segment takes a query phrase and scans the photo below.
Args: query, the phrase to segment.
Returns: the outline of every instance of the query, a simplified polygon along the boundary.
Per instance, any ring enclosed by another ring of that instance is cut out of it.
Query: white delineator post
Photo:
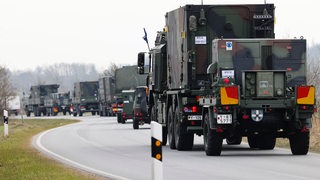
[[[8,111],[7,110],[3,110],[4,122],[4,137],[7,137],[8,135]]]
[[[152,121],[151,124],[151,141],[152,145],[151,146],[152,164],[152,179],[155,180],[163,180],[163,173],[162,154],[162,125],[156,122]]]

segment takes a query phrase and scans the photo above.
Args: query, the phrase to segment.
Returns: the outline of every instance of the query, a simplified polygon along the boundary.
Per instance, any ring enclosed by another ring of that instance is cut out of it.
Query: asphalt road
[[[130,120],[125,124],[118,124],[115,117],[86,116],[79,118],[82,122],[61,127],[44,132],[34,137],[33,145],[40,150],[49,156],[57,159],[62,162],[103,176],[112,179],[152,180],[151,171],[152,164],[151,151],[151,138],[150,125],[140,126],[139,130],[133,130],[132,123]],[[202,137],[195,136],[195,146],[192,151],[180,151],[172,150],[167,146],[163,147],[163,174],[164,180],[177,180],[181,179],[186,180],[205,180],[209,179],[226,180],[234,179],[247,180],[253,179],[256,180],[320,180],[320,154],[309,153],[307,156],[292,156],[290,150],[276,148],[273,150],[251,150],[247,144],[232,146],[224,144],[221,156],[215,157],[205,155]]]

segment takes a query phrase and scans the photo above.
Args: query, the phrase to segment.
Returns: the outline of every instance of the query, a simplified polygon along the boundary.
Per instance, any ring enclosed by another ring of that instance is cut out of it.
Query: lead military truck
[[[292,154],[297,155],[307,154],[309,147],[309,130],[311,127],[311,118],[315,108],[315,87],[307,85],[306,70],[307,63],[306,56],[306,40],[302,39],[281,40],[275,39],[217,39],[212,41],[212,52],[215,52],[212,61],[207,70],[211,77],[211,83],[206,96],[200,98],[200,103],[203,107],[203,130],[205,149],[207,155],[221,155],[222,141],[225,137],[228,144],[240,144],[243,136],[247,137],[250,148],[269,149],[274,149],[277,138],[289,138]]]
[[[272,59],[272,44],[260,49],[260,45],[255,45],[259,55],[265,58],[260,63],[260,73],[255,72],[256,68],[245,63],[243,68],[235,70],[236,65],[242,65],[241,61],[236,64],[218,65],[216,56],[233,59],[233,54],[223,52],[217,53],[218,48],[214,48],[212,41],[216,39],[250,39],[265,38],[274,39],[274,4],[268,4],[255,5],[187,5],[166,13],[166,25],[163,32],[158,32],[154,48],[148,53],[138,53],[138,73],[145,74],[146,64],[150,64],[147,85],[149,90],[148,97],[148,112],[152,121],[156,121],[163,125],[163,145],[168,141],[171,149],[190,150],[193,146],[194,134],[204,135],[206,155],[220,155],[222,139],[226,138],[230,144],[237,144],[242,142],[240,137],[248,135],[254,139],[251,147],[259,147],[270,149],[272,145],[258,146],[260,140],[268,139],[270,132],[265,133],[254,130],[247,131],[245,125],[239,123],[238,117],[249,119],[251,111],[256,113],[256,117],[261,117],[261,111],[274,108],[273,104],[261,104],[257,97],[250,99],[243,99],[246,88],[254,89],[255,84],[242,86],[244,76],[267,77],[277,79],[282,79],[282,83],[286,83],[288,69],[279,66],[278,72],[274,74],[272,68],[277,66],[276,61],[271,65],[267,62]],[[302,121],[295,119],[297,125],[291,133],[299,129],[305,131],[307,126],[302,126],[298,123],[310,125],[309,118],[313,111],[312,101],[309,105],[303,107],[307,109]],[[295,86],[284,85],[277,81],[276,87],[284,87],[282,97],[291,94],[291,100],[296,98],[294,94],[300,89]],[[295,48],[291,50],[281,48],[290,54],[306,55],[300,51]],[[250,50],[239,54],[252,60]],[[225,130],[223,126],[217,126],[217,120],[221,123],[231,122]],[[268,125],[273,131],[278,135],[278,125]],[[276,96],[270,98],[283,102],[285,98]],[[297,84],[302,85],[307,81],[292,81],[293,85]],[[291,78],[295,74],[305,75],[305,69],[296,73],[291,74]],[[267,79],[261,86],[266,86],[273,80]],[[231,48],[232,43],[226,43],[221,47]],[[260,83],[253,78],[245,83]],[[274,133],[271,140],[264,141],[273,144]],[[293,154],[301,154],[299,148],[293,148],[298,150]],[[287,93],[287,87],[294,90]],[[280,93],[280,89],[275,92],[271,91],[275,94]],[[285,59],[286,63],[290,63],[290,59]],[[261,125],[259,129],[264,129],[265,125]],[[259,133],[268,135],[260,137]],[[238,115],[245,112],[244,116]],[[251,127],[249,122],[246,127]],[[283,106],[275,106],[283,109]],[[234,77],[232,78],[222,78],[221,77]],[[311,92],[315,89],[310,87]],[[297,112],[296,108],[291,110]],[[247,46],[251,47],[248,41]],[[304,59],[297,62],[304,62]],[[287,103],[286,108],[290,109]],[[314,99],[308,95],[309,99]],[[294,140],[298,138],[292,136]],[[212,74],[220,74],[215,76]]]

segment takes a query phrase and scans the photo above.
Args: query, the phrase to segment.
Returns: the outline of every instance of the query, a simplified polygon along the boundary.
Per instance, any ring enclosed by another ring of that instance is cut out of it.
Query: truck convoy
[[[26,99],[25,100],[25,106],[24,108],[27,116],[30,116],[32,112],[35,116],[47,115],[48,116],[53,115],[57,115],[58,111],[54,101],[55,99],[53,95],[53,94],[58,92],[59,85],[57,84],[49,84],[47,85],[39,85],[31,86],[30,90],[30,94],[28,98]]]
[[[78,113],[80,117],[81,116],[86,112],[91,112],[92,115],[99,113],[99,105],[98,96],[99,82],[97,81],[85,81],[81,82],[78,82],[74,83],[74,89],[72,101],[73,115],[77,116]]]
[[[226,139],[228,144],[240,144],[243,137],[247,137],[250,148],[273,149],[277,138],[289,138],[292,154],[297,155],[308,153],[309,141],[309,128],[311,128],[311,117],[314,111],[315,97],[315,87],[307,85],[306,74],[306,40],[302,39],[279,40],[274,38],[274,4],[254,4],[250,5],[187,5],[167,13],[165,17],[166,23],[164,31],[158,32],[154,48],[148,53],[138,53],[138,72],[143,75],[148,70],[147,84],[148,88],[148,113],[152,121],[156,121],[163,125],[163,142],[165,146],[168,138],[170,149],[189,150],[193,148],[194,134],[203,135],[206,155],[220,156],[222,149],[222,140]],[[145,67],[146,63],[152,66]]]

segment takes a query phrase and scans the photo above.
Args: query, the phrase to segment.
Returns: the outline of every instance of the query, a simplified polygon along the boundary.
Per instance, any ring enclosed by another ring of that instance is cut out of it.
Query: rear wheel
[[[250,148],[254,149],[258,148],[258,136],[256,135],[248,135],[247,137],[248,143]]]
[[[228,145],[240,145],[242,141],[242,137],[240,136],[231,136],[227,138],[226,137],[226,141]]]
[[[139,123],[137,119],[135,118],[133,118],[133,129],[139,129]]]
[[[122,119],[121,114],[117,114],[117,122],[120,123],[122,122]]]
[[[187,133],[187,128],[185,124],[181,123],[181,120],[179,114],[179,109],[177,106],[175,110],[174,123],[175,121],[174,127],[175,145],[178,150],[191,150],[193,146],[194,141],[194,137],[193,133]]]
[[[264,134],[259,136],[258,147],[261,149],[266,150],[270,150],[274,149],[276,141],[276,137],[272,134]]]
[[[152,106],[150,120],[153,121],[157,122],[156,108],[153,106]]]
[[[289,139],[291,151],[293,155],[306,155],[308,152],[309,148],[309,144],[310,132],[297,132],[296,134],[292,135]]]
[[[169,145],[171,149],[176,149],[174,135],[174,129],[173,114],[172,106],[169,107],[168,116],[168,128],[167,132],[168,130],[168,135]]]
[[[205,115],[205,118],[203,132],[204,140],[204,144],[206,155],[211,156],[219,156],[221,155],[223,139],[221,135],[214,130],[210,129],[209,123],[209,117],[207,112]]]
[[[168,127],[164,126],[162,128],[162,144],[164,147],[167,143],[167,133],[168,135],[167,131],[167,128]]]

